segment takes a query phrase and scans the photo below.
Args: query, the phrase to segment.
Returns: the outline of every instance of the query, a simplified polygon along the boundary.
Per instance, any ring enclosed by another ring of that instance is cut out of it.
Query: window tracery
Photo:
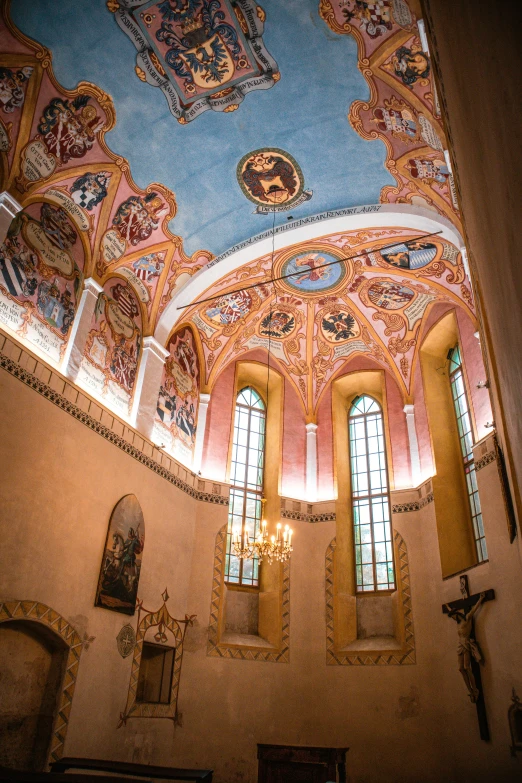
[[[376,400],[367,395],[361,395],[354,400],[349,412],[349,441],[352,487],[356,586],[357,592],[369,592],[395,589],[395,577],[392,540],[388,472],[384,439],[382,410]]]
[[[458,344],[449,352],[449,374],[453,401],[456,415],[459,439],[463,460],[467,491],[469,500],[478,563],[488,560],[488,556],[477,484],[473,450],[474,440],[468,399],[466,391],[462,369],[462,361]]]
[[[245,387],[237,394],[235,413],[230,474],[230,495],[225,572],[225,581],[229,584],[248,587],[259,587],[259,558],[242,560],[231,553],[232,534],[240,531],[242,548],[257,537],[261,526],[266,420],[266,407],[259,394],[251,387]]]

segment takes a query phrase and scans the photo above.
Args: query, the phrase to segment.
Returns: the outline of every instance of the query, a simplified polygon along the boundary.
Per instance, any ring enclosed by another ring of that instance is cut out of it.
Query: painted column
[[[421,481],[421,474],[420,457],[414,415],[414,405],[410,404],[404,405],[404,412],[406,416],[406,421],[409,441],[410,451],[411,475],[412,486],[417,487]]]
[[[9,228],[12,221],[18,213],[22,210],[22,207],[6,190],[0,194],[0,245],[4,243]]]
[[[200,393],[198,411],[196,437],[194,449],[193,464],[192,471],[197,474],[201,469],[207,416],[210,399],[210,394],[206,393]]]
[[[309,422],[306,426],[306,494],[308,502],[315,502],[317,499],[317,424]]]
[[[79,371],[84,349],[92,321],[98,297],[103,288],[92,278],[87,278],[84,282],[84,286],[71,331],[68,343],[63,360],[62,367],[64,374],[75,381]]]
[[[131,422],[140,432],[148,438],[152,437],[157,403],[164,365],[169,353],[153,336],[144,337],[142,356],[140,362],[137,378],[131,417]]]

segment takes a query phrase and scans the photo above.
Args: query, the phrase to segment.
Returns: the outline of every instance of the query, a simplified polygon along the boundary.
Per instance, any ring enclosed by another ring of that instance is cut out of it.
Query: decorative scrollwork
[[[385,335],[388,336],[397,331],[401,330],[404,326],[405,322],[402,316],[396,313],[392,313],[384,311],[377,311],[372,316],[372,320],[376,321],[381,320],[386,324]]]
[[[396,337],[392,337],[388,342],[388,347],[391,354],[395,357],[399,353],[406,354],[413,346],[414,348],[416,342],[415,339],[408,339]]]

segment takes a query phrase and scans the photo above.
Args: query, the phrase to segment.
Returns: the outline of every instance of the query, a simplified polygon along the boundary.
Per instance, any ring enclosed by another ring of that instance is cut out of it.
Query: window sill
[[[260,589],[259,585],[253,586],[245,585],[241,585],[225,581],[225,585],[228,590],[242,592],[248,592],[259,593]]]
[[[265,650],[273,650],[277,649],[273,645],[263,638],[257,635],[249,634],[242,634],[229,632],[225,632],[219,641],[219,645],[230,647],[240,647],[252,649],[253,648]]]
[[[398,651],[402,649],[402,646],[394,636],[377,636],[375,637],[369,637],[365,639],[358,639],[351,642],[340,650],[339,652],[363,652],[386,651]]]

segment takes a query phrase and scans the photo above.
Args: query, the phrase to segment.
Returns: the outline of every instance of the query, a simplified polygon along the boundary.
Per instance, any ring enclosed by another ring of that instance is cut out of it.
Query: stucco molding
[[[334,608],[335,597],[334,578],[334,555],[336,547],[335,537],[328,547],[326,553],[326,661],[328,665],[407,665],[416,663],[415,643],[409,568],[407,548],[403,538],[396,530],[394,534],[395,558],[400,596],[404,621],[404,635],[401,648],[396,651],[359,651],[351,653],[344,650],[337,650],[335,644],[334,619],[335,615]]]
[[[10,600],[0,602],[0,623],[18,620],[26,620],[40,623],[48,628],[61,638],[68,649],[59,699],[57,703],[57,710],[53,725],[50,745],[47,758],[47,764],[58,760],[62,757],[64,748],[80,659],[84,643],[72,625],[55,610],[42,603],[31,600]]]
[[[163,478],[196,500],[207,502],[224,506],[228,506],[228,498],[224,496],[197,490],[170,471],[154,459],[132,444],[73,403],[34,375],[0,352],[0,367],[5,370],[90,429]]]
[[[216,537],[209,626],[207,650],[207,656],[264,662],[289,663],[290,613],[290,564],[288,560],[282,565],[283,575],[281,609],[281,643],[279,649],[272,648],[268,649],[253,646],[241,645],[228,645],[220,640],[219,627],[220,613],[223,602],[224,578],[227,538],[227,525],[223,525]]]

